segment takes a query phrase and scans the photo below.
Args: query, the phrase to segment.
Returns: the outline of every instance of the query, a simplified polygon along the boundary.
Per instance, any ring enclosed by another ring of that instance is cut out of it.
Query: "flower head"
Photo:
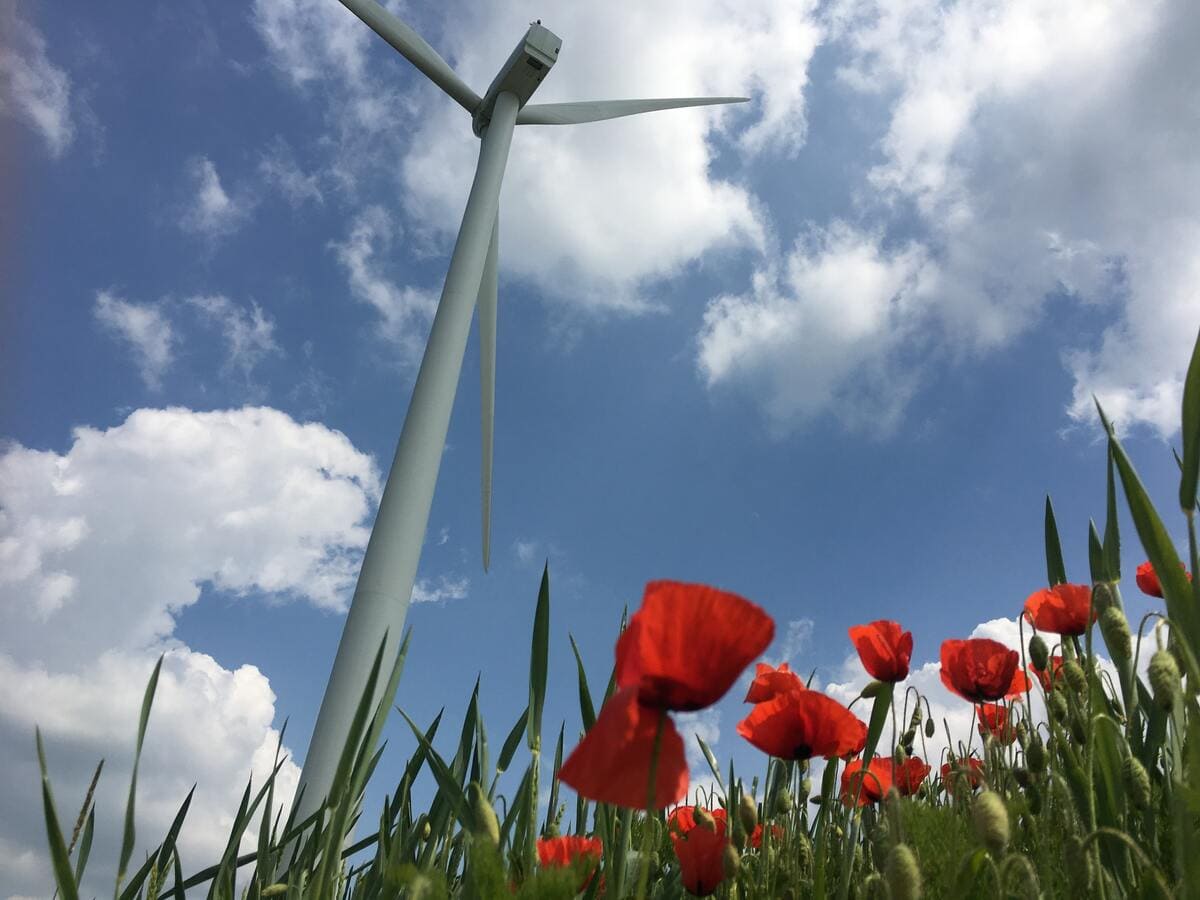
[[[911,796],[917,793],[921,785],[932,769],[919,757],[913,756],[905,759],[904,762],[894,767],[893,774],[894,784],[902,796]]]
[[[754,710],[738,724],[737,731],[752,744],[769,755],[786,759],[807,759],[814,756],[829,758],[859,752],[866,742],[866,726],[843,705],[818,691],[805,691],[798,694],[785,694],[755,706]]]
[[[790,670],[786,661],[776,669],[765,663],[757,663],[755,677],[748,690],[745,701],[751,703],[762,703],[784,693],[793,693],[803,691],[806,687],[797,674]]]
[[[984,637],[964,640],[945,640],[941,646],[941,678],[946,687],[963,698],[975,703],[998,700],[1015,691],[1024,690],[1028,682],[1023,673],[1018,671],[1019,654],[996,641]]]
[[[726,878],[725,863],[725,851],[730,842],[726,836],[727,821],[724,809],[710,810],[714,828],[710,828],[696,821],[693,808],[684,806],[674,810],[668,821],[668,829],[676,855],[679,861],[681,881],[686,890],[697,897],[711,895]]]
[[[1047,669],[1039,669],[1031,662],[1028,667],[1035,676],[1046,692],[1052,690],[1052,683],[1059,678],[1061,669],[1063,664],[1063,657],[1060,655],[1054,655],[1048,662]]]
[[[1016,732],[1011,720],[1009,708],[1003,704],[987,703],[989,704],[978,704],[976,708],[979,721],[978,730],[981,736],[990,735],[1001,744],[1010,745],[1016,739]]]
[[[764,832],[763,823],[758,823],[751,833],[749,838],[749,842],[752,848],[761,850],[762,838]],[[772,838],[774,842],[782,841],[784,837],[784,830],[778,823],[770,823]]]
[[[840,790],[840,797],[844,805],[854,805],[863,806],[881,801],[893,784],[893,763],[891,759],[874,756],[864,774],[862,758],[847,762],[842,774]]]
[[[1027,598],[1024,608],[1025,617],[1039,630],[1063,635],[1081,635],[1086,632],[1091,622],[1095,621],[1095,615],[1092,611],[1092,593],[1089,585],[1058,584],[1052,587],[1036,591]]]
[[[1147,561],[1137,567],[1135,580],[1138,586],[1145,594],[1160,598],[1164,596],[1159,578],[1151,562]],[[1179,562],[1180,567],[1184,570],[1190,583],[1193,574],[1187,572],[1183,562]]]
[[[603,849],[603,844],[599,838],[570,835],[545,839],[539,838],[537,842],[537,852],[541,866],[547,868],[556,868],[572,866],[578,860],[585,860],[580,866],[585,876],[579,890],[586,888],[595,874]]]
[[[976,789],[982,784],[984,764],[981,760],[975,757],[960,758],[950,763],[943,764],[941,768],[941,776],[948,792],[953,793],[955,782],[961,778],[965,778],[971,789]]]
[[[867,672],[874,678],[880,681],[894,683],[907,678],[913,646],[912,632],[903,631],[897,622],[886,620],[879,620],[867,624],[854,626],[849,629],[849,635]]]

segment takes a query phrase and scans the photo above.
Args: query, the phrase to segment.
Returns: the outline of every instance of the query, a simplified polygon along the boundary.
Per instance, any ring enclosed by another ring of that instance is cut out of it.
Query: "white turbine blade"
[[[482,551],[484,572],[488,570],[490,559],[490,521],[492,489],[496,346],[498,290],[497,266],[498,246],[498,217],[492,231],[478,294],[481,388],[481,424],[482,446],[481,464],[482,506]]]
[[[656,111],[679,108],[746,102],[750,98],[736,97],[712,97],[708,98],[677,98],[587,101],[543,104],[527,104],[518,113],[517,124],[554,125],[580,124]]]
[[[409,61],[470,113],[474,113],[482,100],[451,68],[440,55],[411,28],[374,0],[340,0],[344,5]]]

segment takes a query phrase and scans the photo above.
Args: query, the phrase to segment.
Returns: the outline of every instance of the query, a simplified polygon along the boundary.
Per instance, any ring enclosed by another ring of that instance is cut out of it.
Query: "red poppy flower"
[[[784,759],[807,759],[813,756],[831,758],[861,751],[866,741],[866,726],[843,705],[818,691],[805,691],[798,694],[785,694],[758,705],[737,727],[738,733],[763,752]]]
[[[1010,717],[1010,712],[1007,706],[1003,704],[978,704],[976,708],[979,720],[978,729],[981,736],[992,735],[994,739],[1005,745],[1011,744],[1015,739],[1016,733]]]
[[[708,809],[704,810],[713,818],[713,825],[711,829],[696,819],[696,806],[681,806],[672,811],[668,818],[668,831],[680,863],[682,883],[693,895],[702,896],[712,893],[725,878],[723,854],[727,840],[727,814],[725,808]]]
[[[955,782],[965,777],[972,791],[982,785],[984,764],[979,758],[971,757],[966,759],[958,759],[951,763],[943,764],[941,768],[941,776],[948,792],[953,793]]]
[[[1013,677],[1008,689],[1004,695],[1004,699],[1011,699],[1015,698],[1031,689],[1032,683],[1026,674],[1019,667],[1014,670]]]
[[[844,805],[853,805],[857,796],[857,806],[863,806],[880,801],[891,787],[893,782],[893,763],[891,759],[875,756],[871,761],[865,774],[861,771],[863,767],[861,758],[848,762],[843,771],[841,782],[840,797]]]
[[[1050,691],[1052,688],[1052,682],[1058,679],[1063,662],[1063,657],[1060,655],[1055,655],[1049,661],[1049,667],[1050,671],[1040,670],[1032,662],[1028,666],[1029,669],[1039,681],[1045,691]]]
[[[908,674],[913,645],[912,633],[903,631],[897,622],[886,620],[878,620],[865,625],[852,626],[849,630],[849,637],[854,644],[866,671],[874,678],[880,681],[893,683],[904,680]]]
[[[1033,593],[1027,598],[1024,608],[1025,617],[1039,630],[1062,635],[1082,635],[1087,631],[1090,622],[1096,621],[1091,609],[1091,589],[1089,585],[1060,584]]]
[[[585,873],[585,877],[578,890],[584,890],[593,878],[598,866],[603,848],[601,839],[570,835],[537,840],[537,852],[541,866],[547,868],[570,867],[576,860],[583,859],[587,861],[586,866],[581,865]]]
[[[661,728],[653,801],[656,809],[675,803],[687,795],[688,773],[682,739],[666,713],[670,710],[692,711],[707,707],[724,695],[746,666],[766,649],[774,634],[774,622],[763,610],[741,597],[706,586],[660,581],[648,583],[641,606],[616,644],[616,678],[619,689],[604,706],[594,724],[560,769],[559,779],[588,799],[631,808],[645,807],[657,731]]]
[[[975,703],[998,700],[1009,694],[1024,691],[1029,683],[1018,670],[1019,654],[996,641],[984,638],[962,640],[945,640],[941,646],[941,678],[946,687],[963,698]]]
[[[762,838],[764,830],[762,823],[757,823],[750,836],[749,841],[752,848],[761,850]],[[782,840],[784,836],[784,830],[778,823],[771,823],[771,831],[773,840],[777,842]]]
[[[790,670],[787,663],[783,663],[776,669],[765,663],[759,663],[756,667],[756,673],[746,695],[745,702],[756,703],[766,702],[783,693],[804,691],[806,687],[797,674]]]
[[[920,758],[915,756],[906,758],[903,763],[895,767],[893,773],[895,786],[903,796],[911,796],[917,793],[921,785],[932,769]]]
[[[1137,567],[1135,580],[1138,586],[1145,594],[1160,598],[1164,597],[1161,584],[1151,562],[1147,561]],[[1192,579],[1192,574],[1186,571],[1185,563],[1179,562],[1180,567],[1184,570],[1190,583]]]

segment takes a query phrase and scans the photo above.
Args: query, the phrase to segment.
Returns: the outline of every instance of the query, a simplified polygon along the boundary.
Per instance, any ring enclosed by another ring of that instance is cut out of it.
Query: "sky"
[[[546,742],[564,725],[569,752],[581,729],[568,633],[577,639],[594,692],[607,680],[619,619],[655,578],[712,584],[758,602],[777,622],[767,661],[786,661],[844,700],[865,682],[845,629],[878,618],[896,619],[916,635],[912,681],[965,738],[971,711],[937,684],[937,649],[943,639],[987,634],[1015,644],[1022,601],[1044,583],[1042,505],[1053,496],[1071,581],[1087,582],[1087,520],[1104,516],[1104,447],[1092,395],[1111,417],[1178,542],[1175,463],[1181,383],[1200,323],[1199,21],[1184,0],[944,0],[436,4],[389,2],[480,94],[534,18],[564,42],[534,101],[709,95],[750,97],[738,106],[673,111],[570,128],[523,126],[515,131],[502,194],[492,569],[482,572],[479,517],[479,364],[471,333],[408,620],[415,632],[396,703],[421,724],[445,707],[447,754],[477,675],[490,734],[506,732],[526,703],[529,636],[541,568],[550,565],[552,632]],[[100,6],[0,1],[0,759],[0,897],[48,897],[52,891],[40,806],[33,728],[40,726],[60,817],[70,825],[101,757],[91,891],[112,878],[142,690],[158,656],[166,653],[139,774],[137,859],[157,844],[193,782],[197,792],[179,845],[188,872],[217,859],[247,778],[268,772],[286,718],[280,794],[295,786],[439,294],[478,152],[468,115],[334,0]],[[697,784],[705,778],[693,733],[749,775],[765,766],[736,732],[746,677],[713,709],[680,718]],[[396,715],[366,805],[368,821],[414,748]],[[1125,573],[1145,558],[1123,512]],[[1158,608],[1125,580],[1131,619]]]

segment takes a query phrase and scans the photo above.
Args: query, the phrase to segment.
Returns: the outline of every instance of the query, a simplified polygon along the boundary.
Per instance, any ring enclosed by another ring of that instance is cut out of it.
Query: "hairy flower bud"
[[[1014,778],[1021,788],[1028,788],[1032,780],[1029,770],[1020,766],[1014,766],[1011,771]]]
[[[1045,771],[1047,762],[1045,746],[1038,735],[1034,734],[1031,738],[1028,746],[1025,752],[1026,761],[1030,771],[1040,774]]]
[[[1157,705],[1164,709],[1172,708],[1181,686],[1181,678],[1178,666],[1174,658],[1169,651],[1160,649],[1153,654],[1149,664],[1148,675],[1154,698]]]
[[[885,870],[886,880],[893,900],[918,900],[922,895],[922,883],[920,870],[913,852],[907,844],[896,843],[886,857]]]
[[[739,810],[738,814],[743,828],[747,833],[752,833],[758,822],[757,806],[752,797],[746,794],[742,794],[739,806]],[[786,790],[782,790],[778,793],[780,798],[786,794]]]
[[[923,709],[919,701],[915,706],[910,721],[910,730],[915,732],[915,729],[920,726],[923,720]]]
[[[1049,651],[1045,640],[1039,635],[1035,635],[1030,639],[1029,646],[1029,655],[1032,663],[1037,670],[1045,671],[1047,667],[1049,656]]]
[[[1092,592],[1092,608],[1095,615],[1099,616],[1108,610],[1114,608],[1120,609],[1121,604],[1118,591],[1115,583],[1102,581],[1093,585]]]
[[[1082,694],[1085,692],[1087,685],[1086,677],[1082,668],[1076,660],[1072,659],[1064,661],[1062,668],[1062,672],[1070,688],[1077,694]]]
[[[795,845],[797,856],[797,860],[802,871],[810,870],[813,862],[813,852],[810,840],[804,831],[799,831],[796,836]]]
[[[995,855],[1000,856],[1007,846],[1009,838],[1009,823],[1007,810],[1003,801],[998,794],[990,790],[984,790],[975,798],[972,808],[972,819],[977,838]]]
[[[1054,691],[1049,695],[1047,703],[1049,713],[1057,722],[1062,722],[1068,717],[1069,709],[1066,700],[1060,691]]]
[[[811,794],[812,788],[812,784],[811,779],[805,778],[801,780],[799,788],[799,795],[801,802],[805,802]]]
[[[709,811],[697,805],[693,810],[693,815],[695,823],[698,827],[701,826],[710,831],[715,833],[716,829],[715,819]]]
[[[741,858],[737,849],[731,844],[726,843],[723,853],[723,865],[726,878],[733,878],[738,873],[741,863]]]
[[[864,687],[861,692],[861,696],[868,699],[875,698],[886,685],[882,682],[873,680]]]
[[[1143,810],[1149,809],[1151,803],[1151,786],[1148,773],[1140,761],[1136,757],[1130,756],[1123,761],[1122,772],[1125,789],[1136,807]]]
[[[927,738],[933,738],[936,732],[936,725],[933,719],[931,718],[926,720],[925,725],[925,734]]]
[[[1131,650],[1132,638],[1128,622],[1124,613],[1118,606],[1112,606],[1105,610],[1100,619],[1100,628],[1107,646],[1113,657],[1118,660],[1129,660],[1131,656]]]
[[[474,826],[473,831],[476,838],[485,840],[494,846],[499,846],[499,825],[495,811],[485,793],[477,782],[470,782],[467,792],[468,801],[471,807]]]
[[[1073,882],[1077,896],[1089,896],[1095,876],[1095,869],[1091,853],[1084,849],[1081,839],[1076,835],[1070,835],[1067,839],[1065,846],[1065,852],[1067,868]]]
[[[776,807],[780,812],[787,813],[791,811],[794,805],[790,791],[783,785],[776,796]]]

